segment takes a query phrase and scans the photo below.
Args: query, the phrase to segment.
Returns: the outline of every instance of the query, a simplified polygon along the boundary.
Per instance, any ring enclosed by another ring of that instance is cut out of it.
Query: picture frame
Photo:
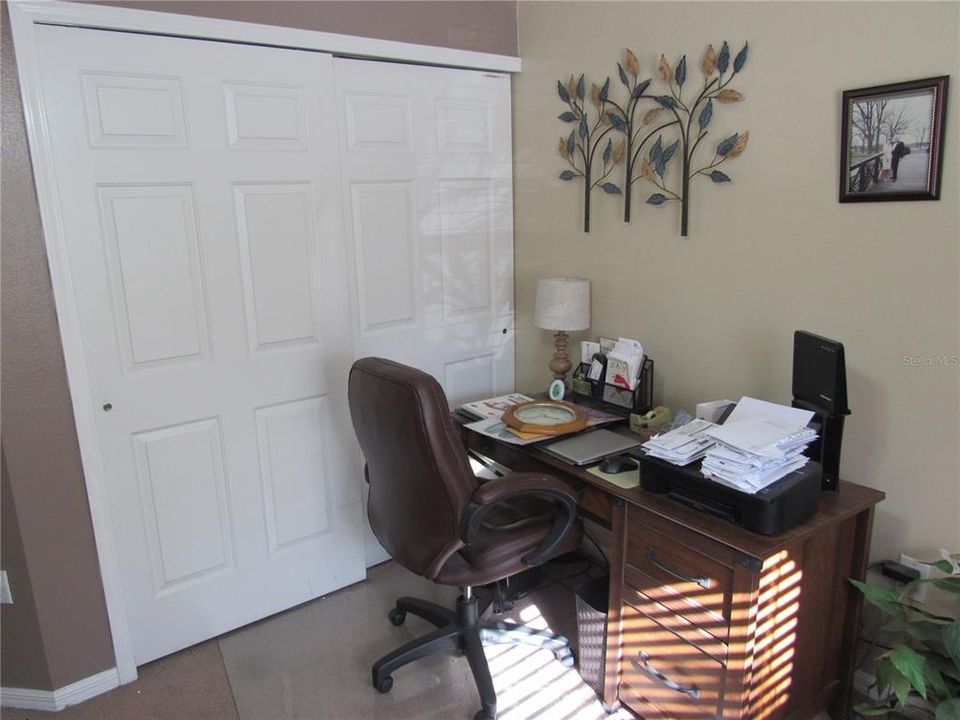
[[[839,202],[869,202],[927,200],[939,200],[943,162],[943,145],[949,75],[845,91],[842,96],[841,152]]]

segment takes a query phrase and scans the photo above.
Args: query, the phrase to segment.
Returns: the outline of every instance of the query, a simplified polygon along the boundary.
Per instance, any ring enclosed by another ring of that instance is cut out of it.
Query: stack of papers
[[[701,472],[707,477],[752,495],[807,463],[808,459],[802,453],[817,436],[816,432],[807,426],[813,416],[813,412],[744,397],[723,425],[707,429],[704,434],[717,442],[706,451]]]
[[[678,428],[654,437],[642,446],[648,456],[657,457],[678,466],[683,466],[704,457],[708,450],[715,445],[716,440],[708,435],[709,431],[721,427],[714,423],[700,419],[696,419]]]
[[[456,413],[469,420],[476,421],[485,419],[500,418],[505,411],[514,405],[527,402],[531,402],[534,398],[518,393],[511,394],[463,404],[455,409]]]

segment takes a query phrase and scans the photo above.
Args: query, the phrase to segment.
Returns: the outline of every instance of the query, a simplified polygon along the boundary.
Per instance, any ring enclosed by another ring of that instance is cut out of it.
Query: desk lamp
[[[548,366],[554,377],[563,381],[565,387],[569,390],[569,383],[566,376],[571,367],[567,352],[567,344],[568,332],[584,330],[590,327],[590,280],[575,278],[546,278],[538,280],[535,308],[534,324],[537,328],[555,331],[555,352]]]

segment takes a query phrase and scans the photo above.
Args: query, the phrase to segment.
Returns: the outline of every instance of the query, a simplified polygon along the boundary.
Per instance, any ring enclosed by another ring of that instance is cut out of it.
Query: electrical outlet
[[[903,565],[914,569],[919,572],[919,577],[923,579],[930,578],[932,567],[909,556],[901,553],[898,561]],[[923,583],[914,588],[907,596],[915,601],[916,603],[923,604],[926,600],[929,584]]]
[[[5,604],[12,604],[13,601],[8,578],[6,570],[5,571],[0,572],[0,603]]]

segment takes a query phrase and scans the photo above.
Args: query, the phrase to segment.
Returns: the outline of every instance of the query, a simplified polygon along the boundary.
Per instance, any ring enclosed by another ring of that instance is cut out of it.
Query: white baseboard
[[[61,688],[53,690],[39,690],[23,688],[0,687],[0,704],[4,707],[50,711],[58,711],[119,687],[120,681],[117,668],[112,668],[95,675],[84,678]]]

